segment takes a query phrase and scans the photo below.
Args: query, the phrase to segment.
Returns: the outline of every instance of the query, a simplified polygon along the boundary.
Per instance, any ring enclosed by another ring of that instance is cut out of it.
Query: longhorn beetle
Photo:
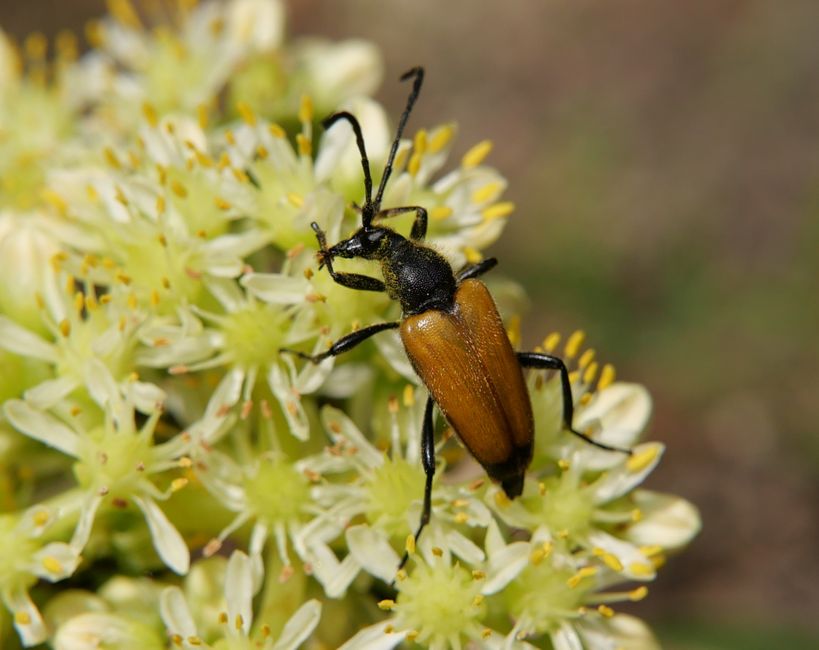
[[[429,391],[422,427],[422,463],[426,478],[422,516],[414,538],[418,538],[430,519],[432,484],[435,468],[432,404],[436,404],[472,455],[512,499],[522,494],[525,472],[532,458],[534,428],[532,407],[521,367],[558,371],[561,382],[564,426],[572,434],[601,449],[631,454],[630,450],[617,448],[595,441],[572,427],[573,403],[568,371],[562,359],[548,354],[513,351],[497,309],[486,287],[477,278],[497,265],[493,257],[455,272],[444,257],[423,243],[427,230],[427,211],[419,205],[381,209],[381,203],[403,131],[422,85],[425,70],[417,66],[400,77],[414,82],[399,123],[376,194],[372,196],[372,178],[360,124],[355,116],[343,110],[323,120],[325,130],[341,120],[348,121],[355,135],[364,174],[365,200],[361,209],[361,226],[352,236],[328,248],[325,234],[316,222],[311,223],[319,244],[319,268],[325,267],[336,283],[355,290],[385,292],[402,305],[402,320],[371,325],[340,338],[324,352],[312,355],[292,350],[283,350],[315,363],[347,351],[379,332],[397,328],[412,366]],[[380,261],[383,280],[356,273],[337,272],[332,264],[336,257]],[[416,213],[409,239],[375,222],[409,212]]]

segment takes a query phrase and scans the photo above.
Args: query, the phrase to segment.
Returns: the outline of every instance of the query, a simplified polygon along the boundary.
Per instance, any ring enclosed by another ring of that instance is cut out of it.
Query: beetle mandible
[[[323,353],[312,355],[293,350],[283,350],[315,363],[347,351],[379,332],[397,328],[411,364],[429,391],[422,427],[422,462],[426,479],[421,520],[415,534],[416,541],[430,519],[432,483],[435,470],[433,407],[435,403],[466,447],[493,480],[497,481],[510,499],[522,494],[525,472],[532,458],[534,430],[533,412],[522,368],[557,370],[562,388],[564,427],[574,435],[599,448],[626,453],[631,451],[602,444],[573,428],[573,403],[568,370],[561,358],[538,352],[514,352],[493,299],[479,277],[498,264],[492,257],[454,272],[445,257],[422,243],[427,233],[427,211],[419,205],[381,209],[382,200],[404,128],[422,85],[425,70],[416,66],[401,76],[401,80],[414,80],[374,199],[372,178],[360,124],[355,116],[343,110],[322,121],[325,129],[342,120],[348,121],[355,135],[364,174],[365,199],[361,209],[361,227],[350,237],[328,248],[325,234],[316,222],[311,223],[319,244],[319,268],[325,267],[336,283],[355,290],[384,292],[401,303],[402,320],[371,325],[340,338]],[[335,270],[332,261],[337,257],[380,261],[383,279]],[[375,222],[410,212],[416,212],[409,239]]]

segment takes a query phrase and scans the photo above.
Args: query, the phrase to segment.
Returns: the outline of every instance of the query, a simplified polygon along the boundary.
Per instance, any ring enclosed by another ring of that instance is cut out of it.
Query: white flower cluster
[[[558,378],[532,372],[529,387],[535,412],[537,447],[522,497],[512,502],[471,468],[457,444],[443,442],[431,522],[415,549],[412,534],[420,518],[424,479],[419,458],[423,391],[394,336],[346,357],[313,365],[279,352],[284,347],[316,352],[351,329],[397,316],[387,297],[340,288],[316,262],[315,221],[333,242],[356,227],[363,191],[359,156],[350,126],[340,123],[320,134],[316,119],[343,108],[359,117],[374,170],[386,160],[391,134],[384,110],[369,97],[382,77],[379,55],[367,42],[284,41],[284,7],[276,0],[157,2],[158,14],[140,14],[128,0],[110,0],[111,15],[86,27],[90,49],[80,57],[76,36],[63,32],[52,44],[36,33],[17,46],[0,32],[0,471],[0,646],[9,648],[47,643],[56,648],[297,648],[311,636],[326,647],[388,648],[410,640],[429,647],[529,647],[549,637],[555,648],[653,647],[651,632],[639,620],[613,612],[611,602],[641,599],[667,553],[684,546],[700,527],[696,510],[684,500],[637,487],[660,460],[662,444],[639,442],[651,408],[645,389],[613,381],[611,367],[599,367],[576,333],[559,350],[572,363],[577,425],[608,444],[635,448],[631,457],[592,448],[562,431]],[[384,206],[424,205],[430,213],[429,242],[456,266],[475,261],[498,236],[514,206],[501,198],[507,182],[484,162],[492,144],[480,142],[448,169],[455,128],[447,123],[401,142]],[[560,337],[549,335],[543,349],[557,352]],[[394,220],[397,230],[408,229],[410,216]],[[410,561],[396,571],[406,549]]]

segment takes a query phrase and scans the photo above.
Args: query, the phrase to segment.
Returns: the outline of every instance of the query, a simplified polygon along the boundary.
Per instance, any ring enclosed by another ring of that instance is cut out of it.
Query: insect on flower
[[[532,408],[521,368],[551,369],[559,373],[562,389],[564,428],[594,446],[610,451],[631,452],[595,441],[572,427],[573,405],[568,369],[560,358],[544,353],[514,351],[504,328],[496,306],[485,285],[477,279],[498,264],[492,257],[454,272],[446,258],[422,243],[427,233],[427,211],[419,205],[381,209],[381,203],[403,131],[422,84],[425,70],[416,66],[400,78],[414,82],[395,134],[381,180],[373,199],[372,178],[360,124],[355,116],[343,110],[323,120],[325,129],[344,119],[352,126],[361,157],[366,198],[361,209],[361,227],[352,236],[328,248],[325,234],[315,221],[311,224],[319,244],[319,265],[326,268],[336,283],[354,290],[384,292],[402,305],[402,320],[375,324],[342,337],[324,352],[313,355],[284,349],[314,363],[347,351],[379,332],[398,328],[405,350],[416,372],[429,390],[422,427],[422,462],[426,477],[422,516],[415,537],[419,537],[430,518],[432,482],[435,469],[433,405],[437,405],[468,450],[511,499],[522,494],[525,472],[532,459],[534,428]],[[381,264],[383,280],[360,274],[335,271],[333,263],[336,257],[375,260]],[[378,222],[408,212],[416,213],[408,239]]]

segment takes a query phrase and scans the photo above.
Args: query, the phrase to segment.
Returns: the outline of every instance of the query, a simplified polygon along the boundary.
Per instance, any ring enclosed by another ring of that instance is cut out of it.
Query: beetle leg
[[[456,282],[460,283],[464,280],[472,278],[476,278],[484,274],[494,268],[497,264],[497,258],[492,257],[475,264],[468,265],[461,269],[456,275]]]
[[[422,446],[421,451],[422,463],[425,474],[425,484],[423,508],[420,523],[414,537],[416,545],[423,530],[430,520],[431,511],[432,484],[435,471],[435,455],[433,409],[434,402],[431,397],[428,397],[425,409],[422,431]],[[403,568],[409,558],[409,553],[405,552],[397,570]]]
[[[418,206],[407,206],[382,210],[375,216],[374,220],[388,218],[409,212],[416,211],[416,217],[413,223],[410,235],[410,239],[417,241],[421,241],[426,237],[428,221],[428,214],[426,209]]]
[[[329,357],[334,357],[348,351],[374,335],[386,330],[398,328],[401,322],[393,321],[373,325],[353,332],[339,339],[327,350],[319,354],[311,355],[298,351],[287,348],[280,349],[280,352],[284,352],[292,354],[317,364]]]
[[[333,267],[333,260],[334,256],[333,249],[327,249],[326,236],[324,232],[316,222],[312,222],[311,226],[315,233],[319,244],[319,250],[318,254],[319,264],[319,268],[326,267],[331,276],[335,282],[341,285],[352,289],[379,292],[386,292],[386,287],[383,281],[366,275],[351,273],[343,273],[335,271]]]
[[[605,450],[625,453],[630,455],[632,451],[628,449],[606,445],[591,438],[587,435],[576,430],[572,427],[574,409],[568,370],[564,362],[558,357],[542,353],[528,352],[518,352],[517,355],[522,367],[555,370],[559,372],[562,387],[563,407],[563,419],[565,428],[575,435],[592,445]]]

